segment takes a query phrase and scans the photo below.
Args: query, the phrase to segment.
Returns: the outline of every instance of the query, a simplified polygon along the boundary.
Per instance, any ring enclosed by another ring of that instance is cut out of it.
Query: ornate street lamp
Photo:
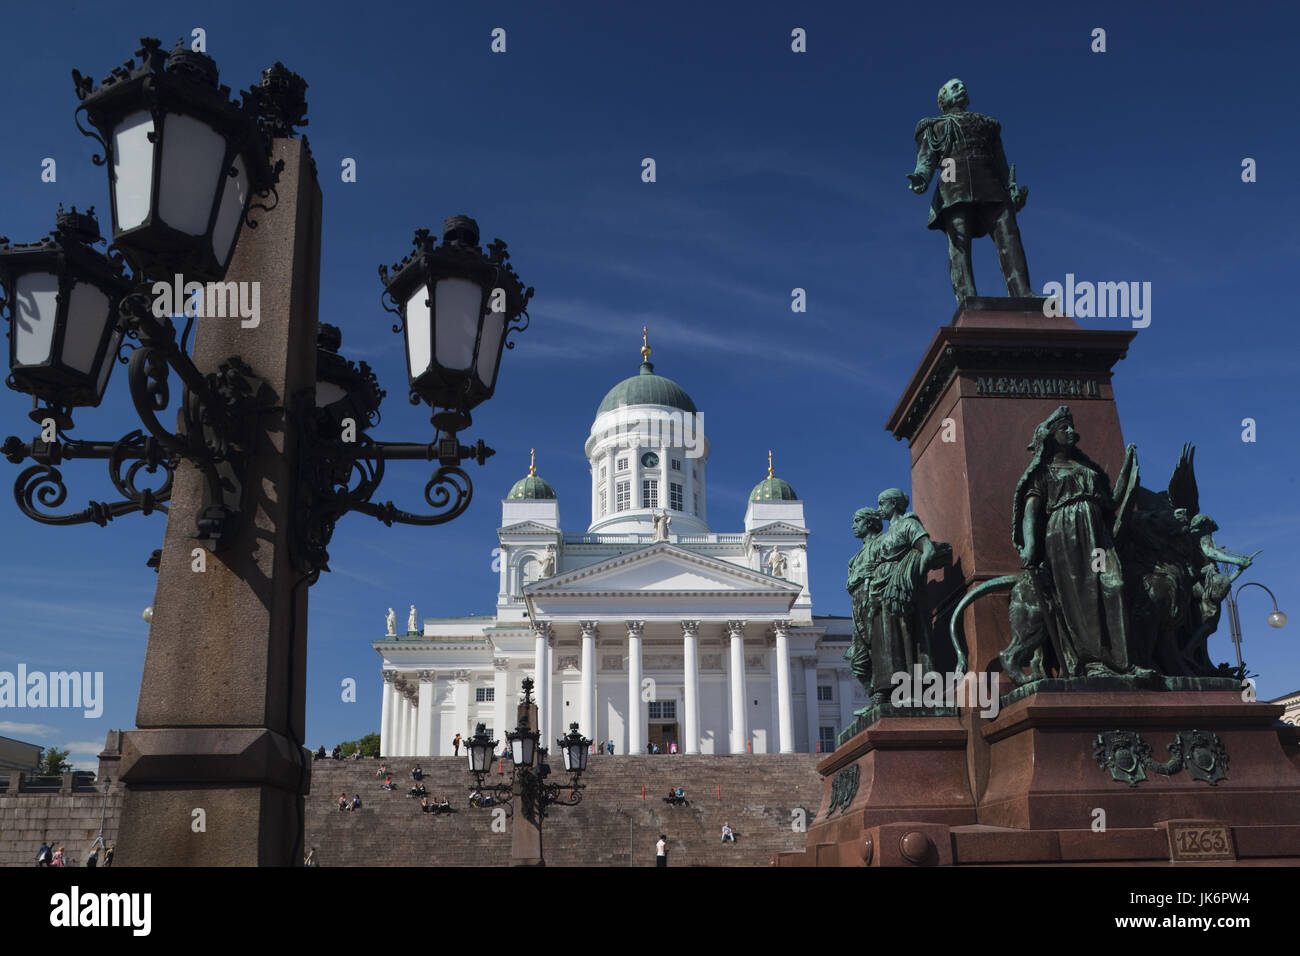
[[[8,309],[10,349],[10,387],[30,394],[47,405],[31,413],[37,423],[51,417],[60,429],[72,428],[70,408],[99,406],[122,337],[116,322],[117,304],[131,286],[121,266],[92,247],[101,241],[93,207],[85,213],[60,208],[53,233],[36,243],[11,245],[0,237],[0,310]]]
[[[475,735],[469,739],[467,746],[469,757],[470,770],[481,783],[482,775],[489,772],[493,761],[498,740],[490,738],[486,733],[485,723],[477,723]]]
[[[541,855],[541,822],[546,817],[548,808],[555,805],[574,806],[581,802],[584,785],[580,782],[591,741],[580,734],[576,723],[570,724],[570,733],[557,741],[563,755],[566,772],[571,776],[568,783],[549,782],[550,768],[546,762],[547,750],[538,746],[539,736],[526,715],[532,712],[534,680],[526,677],[522,683],[524,697],[520,707],[521,720],[516,729],[506,734],[514,758],[509,783],[485,785],[482,778],[490,766],[496,741],[487,739],[483,724],[478,725],[476,734],[470,741],[470,770],[476,780],[475,789],[496,795],[495,803],[508,807],[514,817],[513,799],[519,796],[521,813],[513,820],[516,831],[512,844],[512,859],[517,863],[532,865],[543,863]]]
[[[388,268],[380,265],[379,272],[385,286],[384,307],[401,318],[394,331],[404,331],[411,404],[426,401],[434,410],[431,422],[442,431],[456,433],[471,424],[471,410],[494,393],[503,346],[514,347],[506,341],[508,332],[527,328],[526,307],[534,289],[523,287],[510,264],[505,242],[493,240],[486,254],[479,247],[478,223],[466,216],[454,216],[445,220],[442,245],[436,246],[427,229],[415,232],[415,251],[393,266],[391,278]],[[522,314],[526,317],[523,326],[509,325]]]
[[[536,758],[539,733],[522,724],[513,731],[507,733],[507,740],[511,749],[512,760],[517,767],[524,768],[531,768]]]
[[[140,61],[116,69],[95,88],[89,78],[72,71],[81,110],[98,134],[77,126],[105,149],[93,162],[109,167],[114,241],[140,275],[158,278],[180,273],[188,280],[209,281],[223,278],[253,195],[269,192],[275,180],[258,120],[259,96],[246,93],[240,105],[229,100],[230,88],[219,85],[216,63],[203,53],[179,48],[165,54],[155,38],[144,38],[136,55]]]
[[[564,765],[566,772],[580,774],[586,770],[588,756],[592,741],[584,737],[578,730],[578,724],[574,721],[570,726],[570,733],[564,737],[557,739],[557,745],[561,751]]]

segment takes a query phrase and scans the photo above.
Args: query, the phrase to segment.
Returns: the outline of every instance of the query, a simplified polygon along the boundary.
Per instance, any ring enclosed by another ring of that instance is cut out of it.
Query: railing
[[[565,544],[649,544],[655,541],[653,534],[627,533],[623,534],[595,534],[565,535],[563,539]],[[739,544],[744,542],[746,535],[742,533],[708,533],[710,534],[684,535],[670,534],[668,543],[685,544]]]

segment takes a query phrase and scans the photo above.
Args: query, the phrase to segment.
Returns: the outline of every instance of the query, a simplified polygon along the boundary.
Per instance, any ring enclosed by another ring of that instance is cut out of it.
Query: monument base
[[[988,755],[987,788],[971,801],[964,757],[971,733],[955,718],[884,718],[847,742],[817,768],[826,776],[822,805],[809,831],[807,852],[780,855],[772,861],[778,866],[895,866],[1122,863],[1144,865],[1199,863],[1270,865],[1300,865],[1300,729],[1277,723],[1282,707],[1243,700],[1234,691],[1042,690],[1008,704],[994,720],[978,721],[974,731]],[[844,780],[857,774],[860,791],[849,795]]]

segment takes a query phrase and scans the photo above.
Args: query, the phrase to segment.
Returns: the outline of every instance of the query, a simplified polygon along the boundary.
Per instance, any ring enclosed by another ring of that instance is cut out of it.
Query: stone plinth
[[[989,785],[979,801],[979,821],[986,825],[1031,829],[1090,829],[1097,809],[1104,811],[1107,828],[1151,827],[1162,821],[1183,818],[1223,821],[1232,826],[1300,825],[1300,775],[1283,750],[1276,725],[1282,706],[1242,701],[1239,693],[1207,691],[1041,692],[1009,705],[993,720],[984,722],[979,731],[989,747]],[[1199,731],[1216,735],[1228,759],[1221,761],[1224,777],[1213,782],[1198,778],[1186,766],[1166,776],[1148,765],[1134,784],[1116,778],[1096,761],[1095,752],[1098,735],[1117,730],[1136,732],[1150,749],[1151,761],[1168,764],[1172,754],[1167,748],[1180,732]]]
[[[1022,565],[1012,543],[1011,514],[1014,489],[1029,461],[1025,448],[1036,426],[1061,404],[1070,405],[1083,449],[1113,477],[1123,462],[1124,445],[1111,384],[1111,369],[1124,355],[1136,332],[1081,329],[1071,318],[1043,316],[1041,299],[967,298],[949,325],[939,328],[886,426],[899,440],[908,440],[911,457],[912,506],[933,540],[951,543],[953,550],[951,566],[931,572],[930,602],[940,615],[934,641],[936,655],[950,653],[945,613],[970,586],[1000,575],[1019,573]],[[1010,639],[1005,592],[979,600],[965,613],[964,630],[972,670],[983,670]]]

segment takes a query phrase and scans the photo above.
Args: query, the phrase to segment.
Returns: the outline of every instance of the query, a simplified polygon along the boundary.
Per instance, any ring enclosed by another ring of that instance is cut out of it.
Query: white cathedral
[[[769,473],[750,493],[741,533],[712,532],[707,522],[706,474],[709,446],[695,403],[677,383],[655,373],[644,342],[639,373],[615,385],[600,403],[585,446],[591,474],[591,520],[584,534],[563,533],[556,491],[531,466],[502,502],[497,614],[424,620],[420,631],[413,606],[406,635],[398,635],[390,611],[387,636],[372,645],[382,658],[381,753],[388,756],[452,755],[455,734],[468,737],[480,722],[500,741],[513,726],[523,678],[534,677],[543,745],[552,746],[574,721],[585,736],[614,747],[615,754],[646,753],[650,746],[691,754],[829,752],[866,698],[843,657],[852,635],[850,619],[812,615],[804,507],[789,483]]]

